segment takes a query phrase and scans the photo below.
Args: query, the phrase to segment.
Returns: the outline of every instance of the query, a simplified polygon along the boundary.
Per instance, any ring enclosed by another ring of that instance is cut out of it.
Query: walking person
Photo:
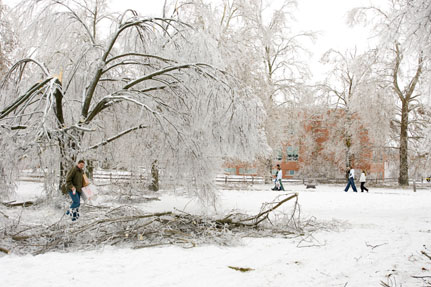
[[[347,185],[344,191],[347,192],[349,189],[351,185],[353,190],[355,192],[357,192],[357,191],[354,181],[354,169],[349,167],[348,168],[349,174],[348,181]]]
[[[70,207],[66,212],[66,214],[72,216],[72,221],[76,221],[79,217],[80,198],[82,193],[84,169],[85,164],[83,160],[79,160],[77,165],[71,168],[67,174],[66,179],[66,186],[68,193],[72,200],[72,203]]]
[[[364,192],[365,189],[368,193],[368,189],[365,186],[366,178],[366,174],[364,170],[362,170],[360,177],[361,188],[361,192]]]
[[[271,190],[280,190],[284,191],[284,188],[282,182],[282,172],[281,168],[279,164],[277,164],[277,171],[275,177],[275,181],[274,179],[275,184],[274,188]]]

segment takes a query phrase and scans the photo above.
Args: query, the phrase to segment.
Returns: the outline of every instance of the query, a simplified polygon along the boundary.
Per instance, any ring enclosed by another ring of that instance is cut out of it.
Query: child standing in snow
[[[368,193],[368,189],[365,186],[366,179],[366,175],[364,170],[362,170],[362,172],[360,176],[361,190],[361,192],[364,192],[365,189]]]

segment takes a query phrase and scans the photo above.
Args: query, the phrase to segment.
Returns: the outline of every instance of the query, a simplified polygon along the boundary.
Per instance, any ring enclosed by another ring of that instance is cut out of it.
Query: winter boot
[[[75,209],[72,209],[72,221],[76,221],[79,217],[79,213],[77,208],[73,208]]]
[[[72,217],[73,214],[73,210],[69,208],[66,212],[65,215]]]

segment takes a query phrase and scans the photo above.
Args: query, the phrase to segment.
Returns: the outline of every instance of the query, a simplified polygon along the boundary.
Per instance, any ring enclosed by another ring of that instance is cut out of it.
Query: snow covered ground
[[[306,239],[302,236],[289,238],[245,238],[232,246],[222,246],[206,245],[188,249],[177,247],[158,247],[135,250],[115,247],[107,247],[92,251],[69,253],[51,253],[35,256],[0,255],[0,286],[147,286],[322,286],[380,286],[381,281],[393,286],[427,286],[422,279],[413,276],[431,276],[431,261],[421,251],[431,254],[431,188],[418,190],[415,194],[411,189],[371,188],[369,193],[345,193],[342,185],[319,185],[316,190],[306,190],[303,185],[286,185],[286,192],[298,192],[302,219],[315,218],[324,228]],[[190,213],[211,215],[228,213],[234,210],[255,214],[259,211],[262,202],[272,201],[280,192],[270,190],[270,186],[256,185],[248,188],[221,191],[221,199],[216,211],[200,206],[197,201],[179,192],[163,192],[161,200],[138,204],[146,211],[183,210]],[[39,193],[40,185],[32,183],[20,183],[18,194],[19,199],[30,199]],[[248,272],[239,272],[227,266],[253,268]],[[62,211],[56,213],[49,216],[60,216]]]

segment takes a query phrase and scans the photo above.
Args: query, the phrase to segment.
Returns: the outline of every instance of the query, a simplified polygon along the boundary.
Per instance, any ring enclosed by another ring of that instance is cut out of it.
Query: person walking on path
[[[69,210],[66,211],[66,214],[72,216],[72,221],[76,221],[79,217],[80,198],[81,196],[83,184],[83,179],[84,171],[83,171],[85,164],[83,160],[79,160],[77,165],[71,168],[67,174],[66,179],[66,187],[69,194],[72,200],[72,204],[70,206]]]
[[[352,187],[354,192],[358,192],[357,191],[354,181],[354,169],[349,167],[348,166],[349,173],[348,182],[346,187],[344,191],[347,192],[350,187],[351,185]]]
[[[271,190],[280,190],[284,191],[284,188],[282,182],[282,172],[281,168],[279,164],[277,164],[277,171],[276,173],[274,183],[275,181],[275,187]]]
[[[365,187],[366,178],[366,175],[364,170],[362,170],[360,177],[361,188],[361,192],[364,192],[365,189],[368,193],[369,190]]]

